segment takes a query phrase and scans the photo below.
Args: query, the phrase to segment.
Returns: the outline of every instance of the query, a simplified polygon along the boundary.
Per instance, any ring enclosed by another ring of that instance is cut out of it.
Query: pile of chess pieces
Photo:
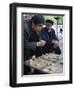
[[[42,71],[50,74],[55,73],[62,73],[63,71],[63,57],[60,55],[59,55],[52,53],[46,53],[48,54],[44,54],[41,56],[36,58],[34,55],[31,59],[30,59],[25,62],[25,64],[26,64],[32,67],[33,68],[35,68]]]

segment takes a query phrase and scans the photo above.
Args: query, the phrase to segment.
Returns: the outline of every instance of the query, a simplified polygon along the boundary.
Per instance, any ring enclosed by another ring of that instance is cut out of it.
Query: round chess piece
[[[34,54],[32,57],[32,60],[35,60],[36,58],[36,56]]]

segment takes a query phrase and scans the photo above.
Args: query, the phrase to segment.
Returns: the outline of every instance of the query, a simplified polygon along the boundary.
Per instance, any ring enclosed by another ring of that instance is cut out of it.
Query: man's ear
[[[34,28],[35,25],[32,21],[32,25]]]
[[[32,28],[35,29],[35,25],[36,24],[32,23]]]
[[[35,25],[36,24],[32,23],[32,28],[35,29]]]

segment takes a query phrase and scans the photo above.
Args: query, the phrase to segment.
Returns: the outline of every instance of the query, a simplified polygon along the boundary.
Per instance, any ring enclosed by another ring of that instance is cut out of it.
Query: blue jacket
[[[46,44],[43,49],[43,53],[47,53],[51,51],[52,41],[53,40],[58,40],[58,38],[56,36],[54,29],[51,29],[51,31],[49,33],[48,30],[46,27],[44,28],[40,31],[40,33],[42,40],[45,40],[46,42]]]
[[[58,38],[56,37],[54,29],[51,29],[51,31],[49,33],[48,30],[46,27],[42,29],[40,33],[41,33],[41,35],[42,39],[46,41],[50,41],[51,42],[53,40],[58,40]]]

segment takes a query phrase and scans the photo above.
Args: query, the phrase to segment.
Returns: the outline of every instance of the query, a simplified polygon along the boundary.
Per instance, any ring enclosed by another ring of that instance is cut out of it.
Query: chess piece
[[[34,54],[32,57],[32,60],[35,60],[36,58],[36,56]]]

